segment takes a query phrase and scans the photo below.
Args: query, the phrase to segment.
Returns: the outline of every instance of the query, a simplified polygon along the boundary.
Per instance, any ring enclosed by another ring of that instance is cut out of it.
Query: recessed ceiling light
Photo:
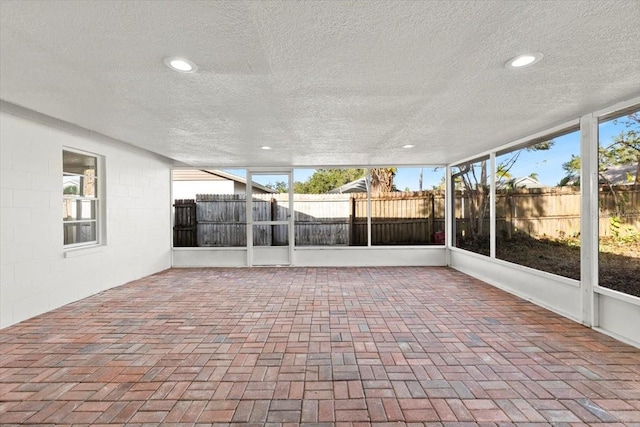
[[[529,53],[527,54],[519,55],[509,60],[505,65],[506,68],[512,68],[510,69],[520,68],[532,65],[536,63],[542,59],[543,55],[540,53]]]
[[[164,59],[164,63],[172,70],[184,73],[195,73],[199,68],[192,62],[188,60],[183,58],[173,57],[169,57]]]
[[[263,150],[271,150],[271,147],[269,146],[261,146],[260,148]]]
[[[413,144],[406,144],[402,146],[402,148],[407,149],[413,148],[416,146]]]

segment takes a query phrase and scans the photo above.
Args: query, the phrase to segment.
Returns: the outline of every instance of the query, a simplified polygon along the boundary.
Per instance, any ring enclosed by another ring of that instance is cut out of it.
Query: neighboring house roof
[[[636,164],[620,165],[610,166],[605,172],[601,172],[601,176],[609,183],[613,185],[627,185],[634,184],[634,180],[636,179],[636,175],[638,166],[637,162]]]
[[[216,174],[211,173],[205,170],[193,169],[177,169],[173,171],[172,175],[174,181],[227,181],[228,179],[220,176]]]
[[[529,176],[524,177],[516,178],[508,180],[502,179],[496,182],[497,188],[503,188],[507,186],[510,186],[514,188],[542,188],[547,187],[536,179]]]
[[[362,177],[362,178],[352,181],[341,186],[331,190],[326,193],[328,194],[356,193],[366,192],[367,188],[366,177]]]
[[[173,181],[232,181],[246,185],[246,179],[229,173],[218,170],[190,169],[177,169],[173,171]],[[252,182],[252,188],[259,189],[267,193],[277,193],[277,191],[255,182]]]

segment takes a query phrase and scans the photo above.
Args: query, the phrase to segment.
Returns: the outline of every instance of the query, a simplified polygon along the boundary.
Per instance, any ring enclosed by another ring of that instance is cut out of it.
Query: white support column
[[[496,159],[495,152],[491,152],[490,155],[490,214],[490,257],[495,259],[496,255],[496,187]]]
[[[372,234],[372,229],[371,206],[371,169],[367,167],[366,172],[366,177],[367,199],[367,246],[370,247],[372,246],[372,240],[371,242]]]
[[[246,196],[246,237],[247,259],[247,266],[250,267],[252,266],[253,258],[253,221],[252,202],[253,184],[251,171],[247,168],[246,175],[246,188],[245,192]]]
[[[598,120],[595,115],[589,114],[580,118],[581,155],[581,276],[581,305],[582,323],[588,326],[598,326],[597,315],[597,295],[594,291],[594,287],[598,285],[598,222],[599,218],[598,169]]]
[[[170,207],[169,212],[170,218],[169,218],[171,230],[169,238],[170,240],[169,247],[171,248],[171,252],[170,256],[171,266],[174,266],[174,238],[175,216],[175,211],[173,195],[173,178],[174,168],[172,167],[169,174],[169,179]],[[106,195],[106,191],[102,193]]]
[[[454,239],[453,235],[454,231],[455,211],[455,206],[452,204],[455,196],[453,182],[451,177],[452,171],[452,167],[448,164],[445,169],[445,229],[446,261],[446,265],[450,266],[450,249],[453,245]]]
[[[294,201],[293,178],[293,169],[290,169],[288,175],[288,198],[289,224],[288,228],[289,242],[289,266],[296,266],[294,259],[295,253],[295,209]]]

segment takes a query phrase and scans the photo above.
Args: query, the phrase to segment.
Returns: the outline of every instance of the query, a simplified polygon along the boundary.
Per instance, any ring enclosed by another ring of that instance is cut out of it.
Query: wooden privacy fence
[[[539,236],[564,237],[563,235],[577,235],[580,231],[580,214],[581,204],[580,189],[571,187],[553,187],[547,188],[501,190],[496,193],[496,229],[497,235],[509,238],[517,231],[522,232],[534,237]]]
[[[354,246],[367,244],[367,213],[369,201],[365,193],[312,195],[295,194],[292,214],[288,208],[288,195],[276,194],[253,195],[251,214],[254,221],[286,221],[293,214],[295,246]],[[548,187],[537,189],[499,190],[496,195],[496,229],[499,236],[510,237],[517,231],[536,237],[542,236],[559,237],[578,234],[580,230],[580,189],[571,187]],[[441,243],[441,235],[445,228],[445,196],[443,191],[387,193],[371,197],[371,244],[376,245],[419,245]],[[176,200],[174,236],[175,246],[246,247],[246,195],[198,195],[196,200]],[[622,186],[616,189],[615,197],[607,188],[602,188],[600,194],[600,235],[607,235],[610,231],[610,218],[620,213],[620,222],[640,230],[640,193],[632,186]],[[276,246],[288,244],[288,225],[253,224],[253,246]],[[475,220],[471,215],[469,196],[458,190],[455,195],[456,234],[466,236]],[[489,214],[488,209],[484,221],[484,234],[489,234]]]
[[[295,245],[300,246],[345,246],[354,244],[351,232],[354,220],[352,197],[348,194],[332,194],[318,195],[294,194],[294,215]]]
[[[437,243],[434,234],[445,231],[445,196],[443,191],[424,191],[420,192],[399,192],[385,193],[371,197],[371,239],[372,245],[420,245]],[[367,206],[368,202],[366,193],[352,193],[354,218],[352,230],[352,245],[367,245]]]
[[[246,246],[246,200],[245,195],[197,195],[197,240],[198,246],[227,246],[229,247]]]
[[[367,244],[367,194],[329,194],[317,195],[295,194],[293,208],[295,242],[296,246],[342,246]],[[444,194],[429,192],[391,193],[372,198],[372,244],[384,245],[399,244],[434,244],[434,232],[444,231]],[[196,200],[197,246],[234,247],[246,247],[246,196],[242,194],[226,195],[198,195]],[[262,194],[253,196],[251,213],[254,221],[287,221],[290,214],[288,207],[288,195],[278,194]],[[253,246],[275,246],[288,244],[288,227],[284,225],[253,225]]]
[[[509,238],[516,232],[525,233],[533,237],[549,236],[555,238],[580,234],[581,193],[579,187],[546,187],[544,188],[500,190],[496,191],[496,231],[498,236]],[[605,185],[599,192],[599,235],[606,236],[610,234],[610,219],[620,214],[620,222],[640,231],[640,191],[632,186],[619,186],[614,188],[615,194]],[[473,219],[471,214],[469,196],[457,190],[455,197],[455,214],[457,235],[466,234],[472,225]],[[487,209],[483,231],[485,235],[489,235],[489,213]]]
[[[246,196],[242,194],[223,194],[221,195],[197,195],[197,206],[196,210],[197,224],[197,240],[198,246],[233,247],[245,247],[247,242],[246,229],[247,220],[246,215]],[[281,204],[288,199],[280,195],[260,194],[253,196],[251,216],[254,221],[286,221],[288,217],[288,209]],[[288,244],[288,231],[286,225],[261,225],[255,224],[253,228],[253,246],[279,246]]]

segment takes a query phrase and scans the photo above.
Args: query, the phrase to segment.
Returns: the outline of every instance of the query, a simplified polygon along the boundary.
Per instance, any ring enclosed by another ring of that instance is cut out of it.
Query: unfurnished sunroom
[[[638,159],[640,60],[637,54],[639,4],[635,1],[595,2],[201,2],[1,2],[2,290],[2,327],[10,325],[52,309],[170,267],[257,266],[449,266],[637,346],[640,341],[640,232]]]

